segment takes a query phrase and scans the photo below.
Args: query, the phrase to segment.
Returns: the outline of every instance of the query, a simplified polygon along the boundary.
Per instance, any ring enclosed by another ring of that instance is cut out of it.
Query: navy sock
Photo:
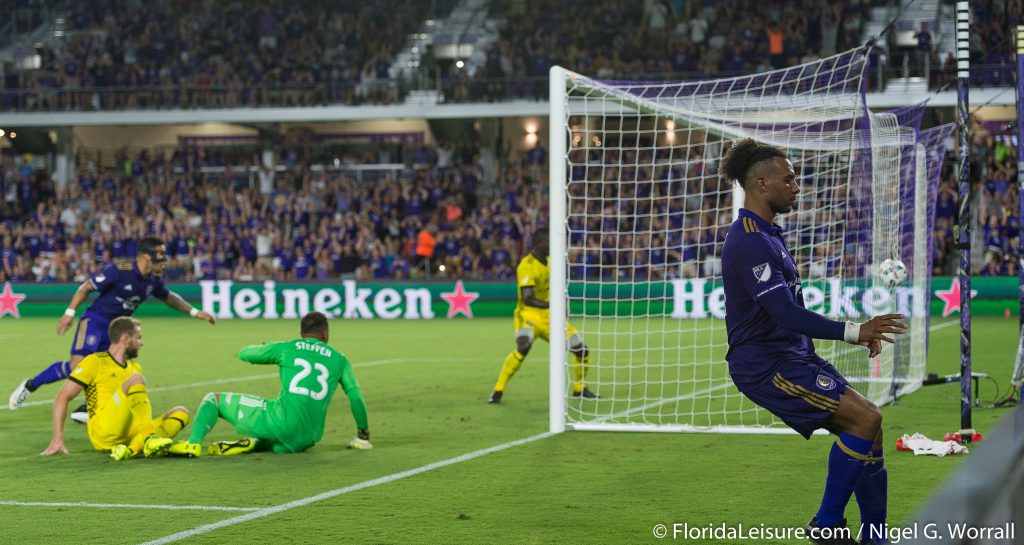
[[[32,391],[40,386],[59,381],[68,377],[70,373],[70,368],[69,361],[56,361],[36,376],[29,381],[33,386]]]
[[[833,445],[828,458],[828,470],[824,494],[821,505],[817,514],[817,521],[820,527],[833,526],[841,522],[846,507],[860,478],[873,443],[873,439],[864,439],[848,433],[842,433]]]
[[[871,452],[871,458],[866,464],[860,479],[856,484],[855,493],[858,505],[860,509],[862,525],[861,534],[862,540],[869,542],[884,542],[887,511],[887,471],[884,461],[883,450],[879,449]]]

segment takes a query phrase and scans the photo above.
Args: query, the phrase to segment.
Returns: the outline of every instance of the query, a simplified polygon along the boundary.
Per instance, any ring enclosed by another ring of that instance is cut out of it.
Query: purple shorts
[[[109,320],[89,314],[84,314],[78,322],[71,350],[71,356],[87,356],[93,353],[105,351],[109,348],[110,342],[108,335]]]
[[[795,360],[790,360],[778,367],[776,372],[765,380],[758,382],[736,382],[737,387],[744,395],[782,420],[790,427],[808,439],[816,429],[827,427],[839,404],[839,398],[847,390],[848,382],[835,367],[815,355]]]

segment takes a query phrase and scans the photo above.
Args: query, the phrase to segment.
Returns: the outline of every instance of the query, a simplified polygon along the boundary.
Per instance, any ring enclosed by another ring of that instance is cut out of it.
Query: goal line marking
[[[452,465],[468,461],[503,450],[540,440],[554,435],[549,431],[536,435],[464,454],[459,456],[421,466],[416,468],[318,494],[271,507],[264,508],[231,518],[190,529],[145,542],[139,545],[162,545],[179,541],[226,527],[262,518],[295,508],[300,507],[345,494],[389,483]]]

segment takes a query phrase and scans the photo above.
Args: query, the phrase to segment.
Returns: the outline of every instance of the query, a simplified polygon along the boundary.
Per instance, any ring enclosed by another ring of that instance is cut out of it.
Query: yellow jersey
[[[522,287],[534,287],[534,298],[543,301],[549,301],[550,293],[549,279],[550,273],[549,263],[538,260],[531,252],[522,259],[517,268],[517,312],[528,308],[535,311],[543,311],[547,313],[547,309],[526,306],[523,300],[522,293]]]
[[[123,397],[120,388],[132,373],[141,373],[142,367],[133,360],[127,359],[124,365],[119,363],[107,352],[98,352],[85,357],[80,361],[69,377],[72,380],[85,388],[90,425],[97,411],[113,399],[115,394]]]

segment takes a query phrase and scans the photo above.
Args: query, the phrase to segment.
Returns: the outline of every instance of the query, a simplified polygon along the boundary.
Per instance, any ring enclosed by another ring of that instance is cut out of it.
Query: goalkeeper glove
[[[351,449],[368,450],[373,448],[372,444],[369,440],[369,433],[368,429],[359,429],[357,434],[347,446]]]

